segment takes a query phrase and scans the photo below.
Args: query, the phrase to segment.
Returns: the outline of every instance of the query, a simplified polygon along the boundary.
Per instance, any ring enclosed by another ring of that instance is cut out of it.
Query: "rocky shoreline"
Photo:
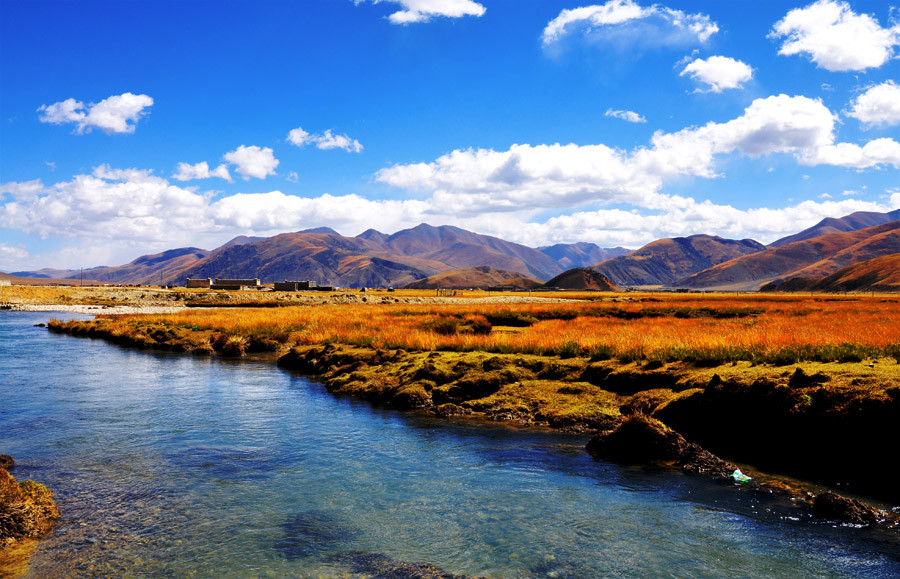
[[[773,396],[772,391],[784,394],[778,383],[758,380],[743,384],[730,377],[726,383],[717,373],[703,385],[685,371],[681,376],[675,368],[623,365],[610,361],[588,363],[575,359],[549,359],[537,356],[472,353],[381,351],[330,345],[295,348],[279,359],[279,365],[319,378],[330,392],[339,395],[350,395],[397,409],[422,411],[442,417],[476,417],[579,432],[595,432],[585,448],[598,458],[628,465],[656,468],[671,468],[728,481],[737,467],[692,442],[651,415],[681,416],[677,408],[692,408],[697,401],[720,396],[723,384],[744,399],[748,391]],[[815,493],[767,478],[749,485],[755,492],[786,497],[808,507],[815,516],[854,525],[882,523],[896,529],[900,523],[897,515],[830,492]],[[549,399],[553,394],[582,399],[582,403],[555,407]],[[791,375],[801,403],[805,402],[799,383],[805,375],[798,367]],[[870,464],[875,471],[853,482],[866,485],[869,476],[878,478],[883,461]],[[792,446],[787,445],[782,457],[803,464]],[[535,397],[509,396],[518,388],[538,393]],[[900,396],[887,399],[886,411],[895,411]],[[856,434],[863,441],[871,430]],[[798,421],[807,427],[809,419]]]

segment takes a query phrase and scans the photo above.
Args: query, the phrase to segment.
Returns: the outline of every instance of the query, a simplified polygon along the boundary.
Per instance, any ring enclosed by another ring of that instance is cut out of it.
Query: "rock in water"
[[[4,468],[0,468],[0,549],[6,548],[20,539],[39,537],[49,530],[54,520],[59,517],[59,512],[52,498],[53,494],[44,485],[28,480],[19,483]]]
[[[829,491],[817,495],[813,501],[813,513],[819,517],[854,524],[874,524],[883,518],[879,511],[856,500],[844,497]]]
[[[382,554],[374,553],[350,552],[330,558],[332,562],[349,567],[355,573],[359,573],[369,577],[376,577],[380,579],[475,579],[470,577],[446,572],[430,564],[424,563],[415,563],[396,561]]]
[[[695,444],[691,443],[659,421],[642,415],[633,415],[621,422],[616,428],[599,433],[593,436],[586,447],[589,452],[601,458],[624,464],[642,465],[670,464],[687,471],[717,476],[728,476],[735,467]]]
[[[4,454],[0,454],[0,468],[4,469],[9,470],[13,468],[15,462],[13,457]]]

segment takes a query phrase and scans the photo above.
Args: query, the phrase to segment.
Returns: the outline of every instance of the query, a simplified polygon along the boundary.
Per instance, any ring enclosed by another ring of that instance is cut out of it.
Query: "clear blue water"
[[[40,542],[31,563],[29,576],[293,577],[354,576],[351,558],[377,553],[398,561],[426,562],[452,573],[497,577],[718,576],[900,576],[900,542],[894,535],[815,522],[777,503],[702,477],[628,469],[594,460],[582,450],[587,437],[444,420],[374,408],[366,403],[330,395],[321,385],[262,361],[230,361],[129,350],[92,340],[55,335],[32,325],[51,318],[47,313],[0,312],[0,452],[17,457],[14,476],[42,481],[54,490],[63,515],[50,538]]]

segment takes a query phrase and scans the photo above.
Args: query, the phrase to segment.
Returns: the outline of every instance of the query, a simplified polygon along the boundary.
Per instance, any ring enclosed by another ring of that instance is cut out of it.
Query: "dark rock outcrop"
[[[856,492],[894,502],[900,498],[900,488],[896,483],[897,467],[888,450],[897,439],[897,425],[900,418],[900,396],[868,396],[864,391],[847,386],[839,388],[822,385],[827,375],[786,370],[782,377],[760,378],[749,384],[730,379],[711,381],[707,387],[672,401],[654,412],[653,416],[712,452],[735,457],[766,471],[783,472],[832,486],[850,483]]]
[[[8,470],[11,470],[14,466],[15,461],[14,461],[13,457],[4,454],[0,454],[0,468]]]
[[[879,511],[857,500],[844,497],[830,491],[816,495],[812,504],[814,514],[821,518],[853,524],[864,525],[877,523],[884,518]]]
[[[592,437],[586,447],[590,453],[601,458],[624,464],[635,465],[670,465],[686,471],[724,477],[730,474],[735,467],[695,444],[689,442],[682,436],[659,421],[642,415],[635,415],[625,419],[615,429],[601,432]]]

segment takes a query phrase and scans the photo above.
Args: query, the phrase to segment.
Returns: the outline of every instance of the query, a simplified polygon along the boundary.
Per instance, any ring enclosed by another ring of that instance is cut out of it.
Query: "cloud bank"
[[[81,246],[74,246],[58,255],[56,266],[70,267],[74,264],[124,263],[134,258],[135,251],[151,252],[192,244],[212,248],[239,234],[270,235],[312,227],[328,226],[350,236],[372,227],[389,233],[427,221],[435,225],[450,224],[532,246],[587,240],[606,247],[618,245],[637,247],[655,239],[703,232],[735,238],[750,237],[766,242],[815,224],[823,218],[860,210],[885,211],[900,206],[900,191],[893,191],[886,204],[851,199],[804,202],[779,209],[757,208],[745,210],[676,196],[658,196],[651,211],[604,209],[580,212],[534,221],[530,212],[485,212],[459,217],[436,196],[425,200],[370,200],[357,195],[304,197],[280,192],[242,193],[218,199],[173,184],[145,169],[115,169],[103,164],[87,174],[46,187],[40,180],[0,185],[0,226],[46,237],[56,236],[81,240]],[[8,245],[0,247],[0,269],[21,269],[33,265],[48,266],[48,256],[29,256],[23,249]]]
[[[381,170],[375,175],[378,181],[413,192],[427,192],[456,214],[473,215],[485,211],[518,211],[570,207],[592,203],[626,203],[650,209],[668,208],[674,200],[660,193],[665,182],[683,176],[713,178],[718,177],[715,166],[715,156],[737,153],[751,157],[782,153],[792,154],[802,165],[833,165],[860,169],[887,165],[900,167],[900,144],[891,139],[878,139],[863,145],[835,142],[835,117],[821,101],[800,96],[777,95],[753,101],[741,116],[724,123],[711,122],[701,127],[692,127],[673,133],[656,132],[648,145],[629,152],[604,145],[538,145],[518,144],[505,151],[482,149],[455,150],[431,162],[395,165]]]

